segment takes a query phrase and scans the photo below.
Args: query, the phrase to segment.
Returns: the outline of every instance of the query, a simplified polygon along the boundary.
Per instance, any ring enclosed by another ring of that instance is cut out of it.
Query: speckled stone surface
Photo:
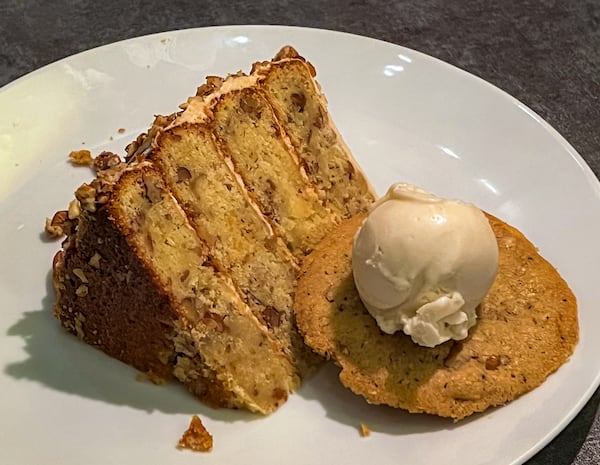
[[[596,175],[600,176],[600,0],[555,1],[547,0],[466,1],[454,0],[394,0],[303,1],[275,0],[215,1],[184,0],[171,2],[131,0],[0,0],[0,86],[53,61],[93,47],[136,36],[168,30],[226,24],[281,24],[333,29],[374,37],[416,49],[462,68],[496,85],[531,107],[563,135],[585,159]],[[597,391],[582,411],[562,433],[526,464],[531,465],[600,465],[600,418],[598,414],[600,391]]]

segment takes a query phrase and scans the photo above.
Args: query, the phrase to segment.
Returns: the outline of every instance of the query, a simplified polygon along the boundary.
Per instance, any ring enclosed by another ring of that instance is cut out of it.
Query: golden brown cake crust
[[[54,284],[57,294],[54,312],[65,328],[89,344],[99,348],[108,354],[145,372],[166,379],[172,378],[172,369],[168,361],[174,357],[171,339],[171,325],[176,316],[173,311],[168,297],[156,284],[154,277],[135,254],[127,240],[116,226],[107,209],[103,208],[93,215],[84,211],[78,221],[77,234],[69,239],[69,245],[62,251],[58,252],[54,268]],[[127,310],[117,312],[114,308]]]
[[[295,308],[299,326],[307,344],[323,356],[333,359],[342,369],[340,377],[342,383],[374,404],[385,404],[415,412],[425,412],[458,420],[492,406],[503,404],[538,386],[570,357],[578,340],[577,300],[556,270],[538,254],[536,248],[519,231],[496,218],[488,216],[499,245],[499,271],[495,282],[479,309],[478,322],[467,339],[459,342],[449,341],[434,348],[419,347],[402,333],[387,335],[381,332],[362,304],[354,286],[351,269],[351,250],[353,237],[365,216],[361,215],[344,222],[323,240],[304,261],[297,288]]]

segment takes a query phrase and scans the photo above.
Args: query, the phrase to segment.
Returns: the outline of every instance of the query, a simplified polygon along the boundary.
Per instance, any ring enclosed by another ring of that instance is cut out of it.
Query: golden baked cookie
[[[498,219],[488,215],[499,245],[499,270],[492,288],[478,309],[478,322],[464,341],[449,341],[434,348],[421,347],[401,332],[389,335],[383,333],[361,303],[353,282],[351,260],[353,238],[365,215],[359,215],[341,224],[325,238],[304,261],[296,290],[295,309],[298,325],[307,345],[321,355],[332,360],[341,367],[340,380],[347,387],[373,404],[385,404],[415,412],[424,412],[458,420],[492,406],[503,405],[538,386],[570,357],[578,340],[578,322],[576,298],[552,265],[539,255],[535,246],[517,230]]]

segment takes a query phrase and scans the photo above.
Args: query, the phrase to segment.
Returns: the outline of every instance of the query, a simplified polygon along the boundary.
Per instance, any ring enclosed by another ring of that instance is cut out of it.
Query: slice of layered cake
[[[265,414],[277,408],[319,361],[298,335],[292,307],[297,274],[301,260],[341,220],[368,208],[374,195],[328,116],[325,100],[314,80],[314,68],[288,46],[270,62],[255,63],[250,75],[239,73],[225,79],[210,77],[179,113],[157,119],[152,128],[129,146],[126,161],[106,152],[94,160],[97,176],[92,183],[79,188],[64,225],[67,238],[54,260],[54,282],[57,298],[54,312],[66,329],[110,355],[158,378],[177,378],[204,401],[215,406],[244,408]]]

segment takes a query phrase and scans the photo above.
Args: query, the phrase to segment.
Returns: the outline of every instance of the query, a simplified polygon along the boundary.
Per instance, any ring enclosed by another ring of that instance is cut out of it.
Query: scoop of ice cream
[[[352,263],[355,284],[365,307],[376,320],[381,330],[391,334],[401,329],[419,345],[433,347],[450,339],[461,340],[468,336],[468,330],[476,323],[476,310],[494,281],[498,265],[498,248],[494,234],[485,215],[476,206],[459,201],[443,199],[414,186],[406,184],[394,184],[385,196],[376,202],[355,237],[353,250]]]

